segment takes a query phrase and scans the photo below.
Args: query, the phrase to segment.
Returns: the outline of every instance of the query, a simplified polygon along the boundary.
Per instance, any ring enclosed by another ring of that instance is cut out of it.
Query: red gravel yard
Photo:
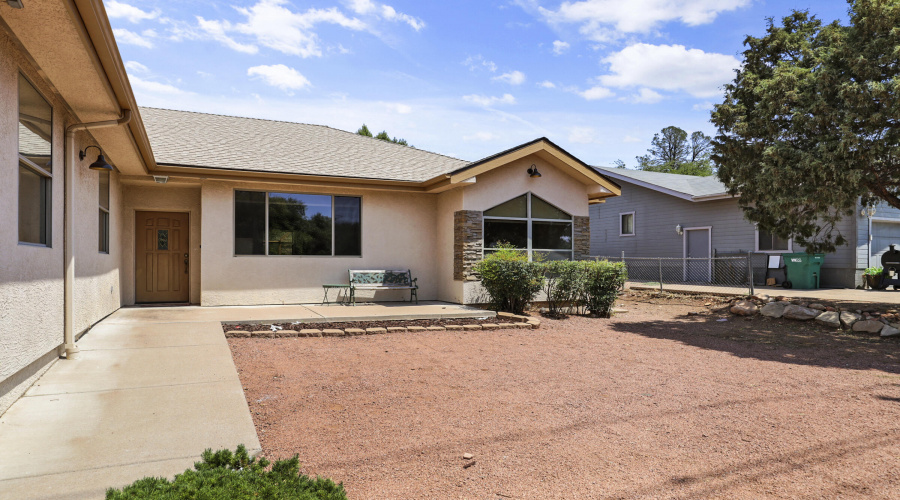
[[[611,320],[576,317],[543,321],[542,329],[384,334],[338,338],[229,339],[265,455],[271,459],[299,455],[303,472],[342,481],[351,499],[418,498],[900,498],[900,340],[835,333],[805,323],[708,313],[701,303],[618,302],[630,311]]]

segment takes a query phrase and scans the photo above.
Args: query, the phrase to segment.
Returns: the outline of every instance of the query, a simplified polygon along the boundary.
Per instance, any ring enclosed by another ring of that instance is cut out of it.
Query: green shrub
[[[164,478],[148,477],[137,481],[121,490],[111,488],[106,491],[106,500],[152,499],[157,500],[193,499],[200,500],[284,499],[297,500],[346,500],[346,495],[342,485],[324,477],[312,479],[299,473],[299,461],[296,455],[291,459],[276,461],[268,471],[270,462],[263,458],[258,460],[249,456],[244,446],[240,444],[234,454],[229,449],[212,452],[209,448],[203,453],[201,462],[195,463],[194,470],[189,469],[178,475],[171,482]]]
[[[883,268],[881,267],[869,267],[864,270],[863,275],[870,276],[877,276],[882,274],[883,272]]]
[[[545,264],[544,271],[544,282],[543,289],[545,293],[548,306],[548,314],[555,317],[561,316],[562,308],[566,306],[583,309],[583,305],[581,300],[586,285],[584,267],[584,262],[572,261],[552,261]]]
[[[504,244],[498,251],[489,255],[473,267],[474,272],[480,276],[481,283],[488,295],[490,304],[494,310],[510,312],[516,314],[522,314],[527,306],[541,289],[543,281],[543,265],[538,262],[530,262],[525,252]]]
[[[584,288],[580,299],[585,307],[592,313],[604,318],[609,318],[619,291],[623,286],[627,278],[627,272],[624,262],[611,262],[605,261],[583,261],[578,263],[582,267],[584,275]]]

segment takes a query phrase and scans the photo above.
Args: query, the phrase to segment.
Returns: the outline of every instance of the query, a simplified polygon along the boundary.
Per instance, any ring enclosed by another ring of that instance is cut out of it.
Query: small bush
[[[291,459],[276,461],[268,471],[270,462],[263,458],[258,460],[249,456],[244,446],[240,444],[234,454],[229,449],[212,452],[209,448],[203,453],[201,462],[195,463],[194,468],[176,476],[171,482],[164,478],[152,477],[141,479],[121,490],[110,488],[106,494],[106,500],[127,500],[142,499],[164,500],[187,499],[210,500],[241,500],[245,499],[266,500],[286,499],[295,500],[346,500],[346,495],[342,485],[324,477],[312,479],[299,473],[299,461],[296,455]]]
[[[502,246],[499,250],[477,263],[473,270],[481,277],[481,283],[489,297],[491,307],[496,310],[510,312],[516,314],[522,314],[527,306],[541,289],[543,281],[543,265],[538,262],[529,262],[526,252],[507,246]]]
[[[548,314],[555,317],[559,317],[566,306],[583,309],[583,305],[581,299],[586,285],[585,281],[584,262],[572,261],[550,261],[544,267],[545,276],[543,289],[545,293],[548,306]]]
[[[587,261],[579,262],[584,274],[584,288],[580,299],[585,307],[592,313],[604,318],[609,318],[619,291],[623,286],[627,278],[625,263],[605,261]]]

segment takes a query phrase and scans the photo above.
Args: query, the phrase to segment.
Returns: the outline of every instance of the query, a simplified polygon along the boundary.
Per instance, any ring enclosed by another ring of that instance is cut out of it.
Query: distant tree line
[[[407,143],[405,139],[392,138],[386,131],[382,131],[374,136],[365,123],[357,130],[357,134],[362,136],[371,137],[388,142],[410,147],[414,147]]]
[[[697,131],[690,134],[681,128],[674,126],[667,126],[654,136],[647,154],[636,157],[636,168],[640,170],[698,176],[709,176],[714,174],[716,169],[711,157],[712,150],[711,137]],[[625,162],[618,159],[615,163],[617,168],[626,168]]]

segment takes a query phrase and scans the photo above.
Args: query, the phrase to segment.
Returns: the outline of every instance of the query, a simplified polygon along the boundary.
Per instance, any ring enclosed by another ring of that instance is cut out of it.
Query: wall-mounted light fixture
[[[11,7],[16,9],[20,9],[24,8],[24,5],[22,0],[7,0],[7,4]]]
[[[678,224],[677,226],[676,224],[675,230],[678,235],[683,235],[684,230],[682,225]]]
[[[88,168],[92,170],[107,171],[112,171],[115,169],[106,162],[102,150],[98,146],[92,145],[87,147],[83,150],[79,151],[79,159],[84,160],[87,150],[91,148],[96,148],[100,152],[96,161],[92,163]]]
[[[168,180],[168,176],[153,175],[153,178],[156,183],[162,184],[166,184]]]
[[[532,164],[530,168],[527,171],[528,175],[532,178],[540,178],[541,176],[535,164]]]

